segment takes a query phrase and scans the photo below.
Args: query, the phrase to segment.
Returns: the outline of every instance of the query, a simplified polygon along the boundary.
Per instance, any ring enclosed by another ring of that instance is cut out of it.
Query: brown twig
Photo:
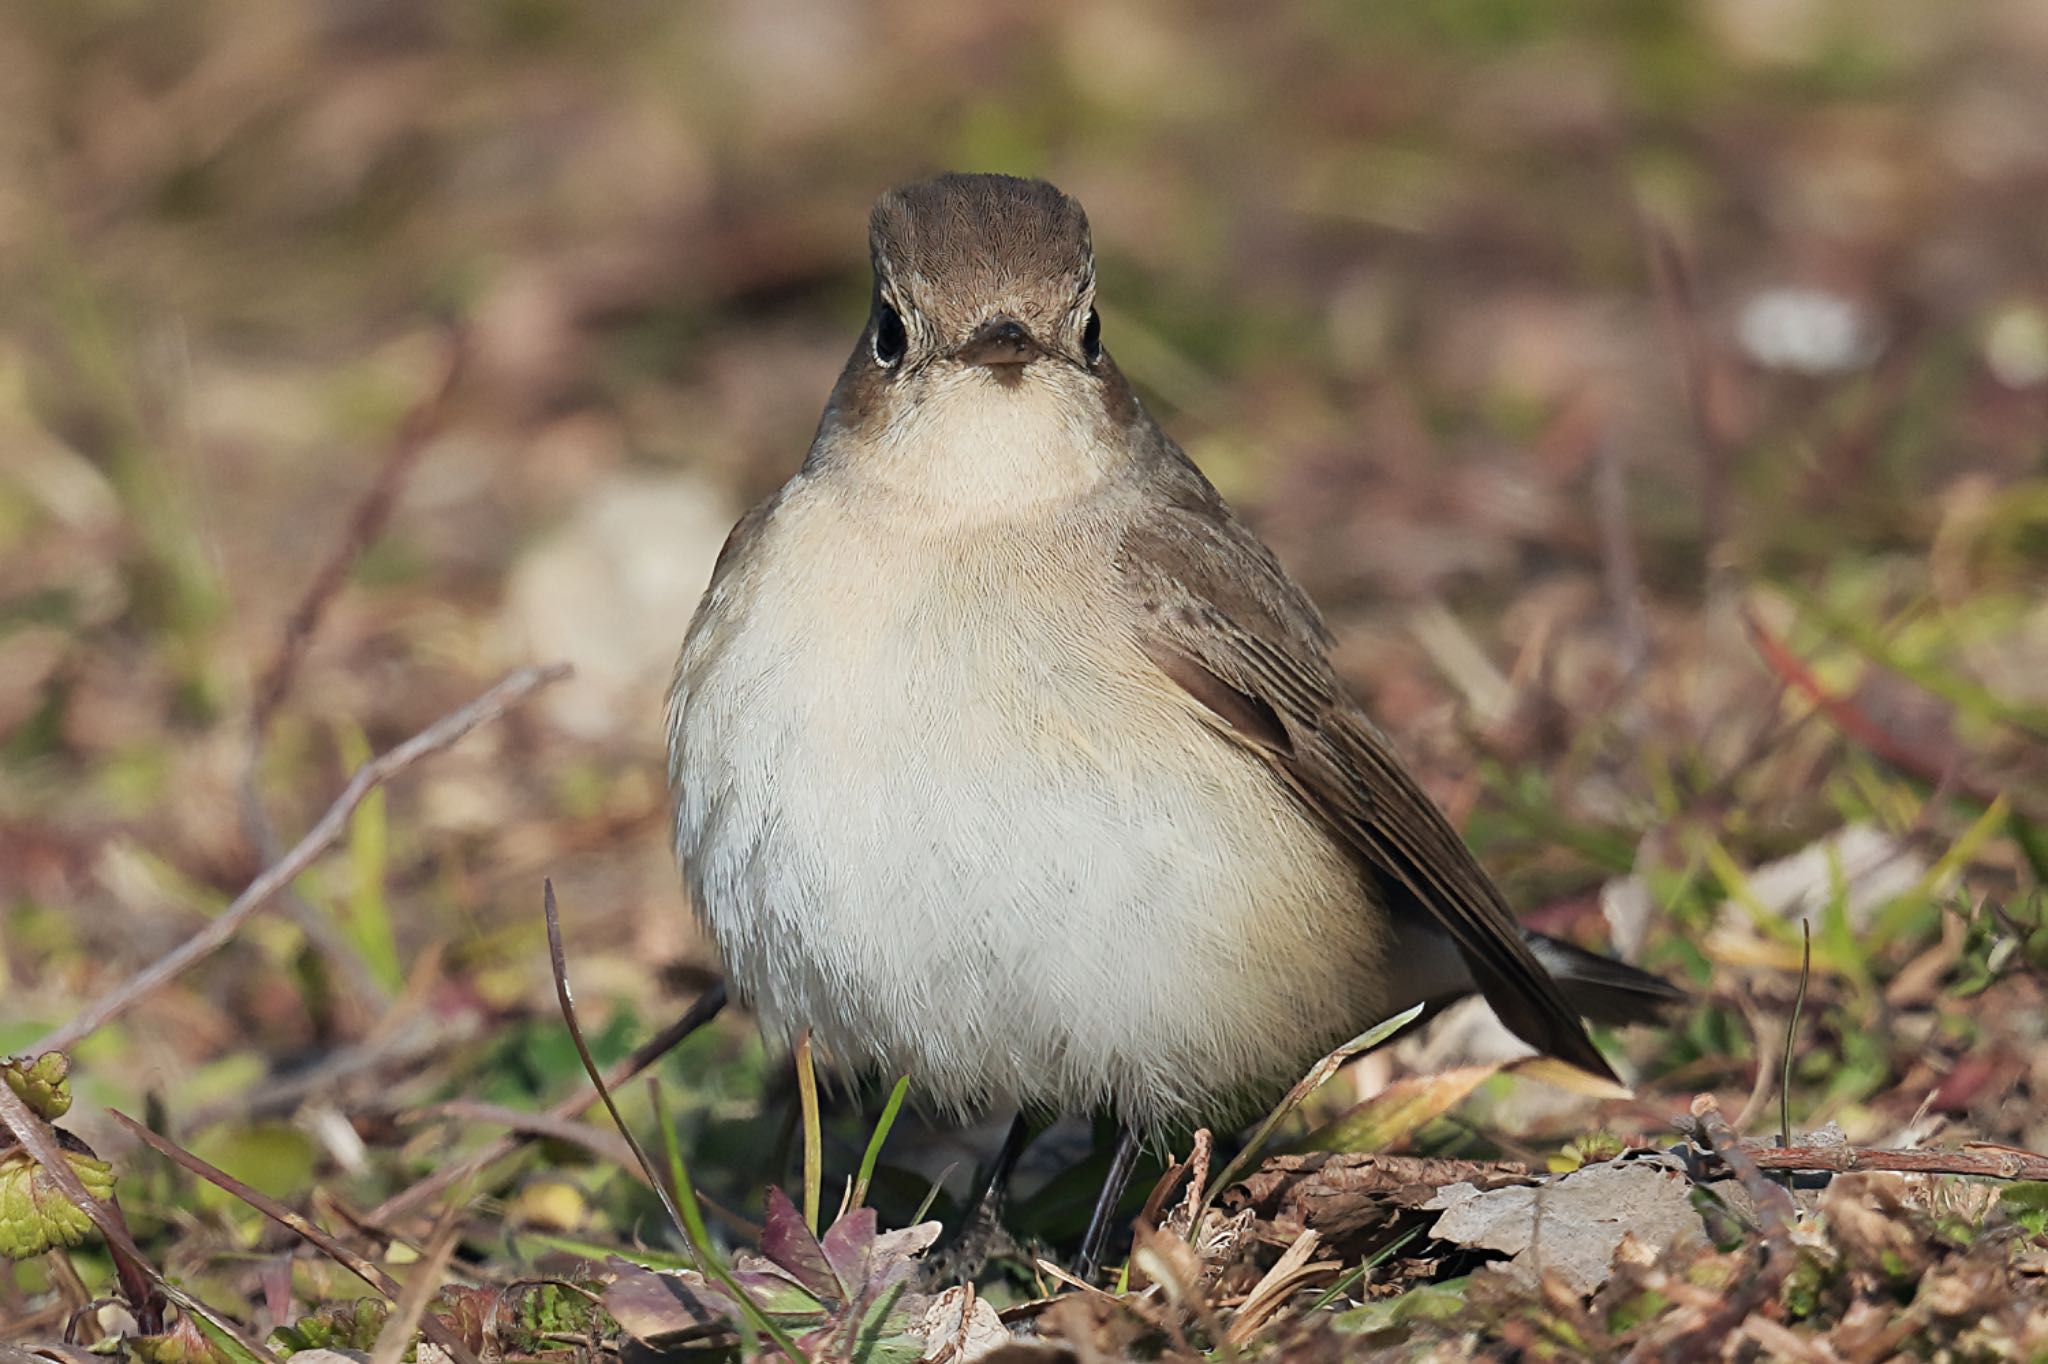
[[[1677,1339],[1658,1342],[1654,1359],[1683,1361],[1705,1359],[1720,1352],[1732,1332],[1762,1306],[1775,1301],[1780,1288],[1797,1263],[1797,1250],[1791,1238],[1787,1213],[1791,1206],[1790,1195],[1764,1174],[1748,1149],[1734,1136],[1712,1095],[1702,1094],[1692,1103],[1696,1140],[1711,1153],[1719,1156],[1753,1201],[1765,1252],[1762,1265],[1747,1282],[1731,1287],[1717,1307]]]
[[[546,667],[518,669],[475,700],[439,720],[396,747],[362,765],[326,812],[288,853],[261,873],[224,912],[171,952],[108,991],[73,1018],[33,1044],[30,1053],[68,1049],[231,940],[245,922],[340,839],[354,810],[371,791],[429,755],[453,745],[473,730],[500,717],[541,688],[570,675],[566,663]]]
[[[353,1251],[295,1211],[233,1177],[119,1111],[109,1109],[109,1115],[145,1146],[225,1191],[308,1242],[396,1305],[402,1301],[404,1289],[377,1265]],[[457,1364],[479,1364],[474,1355],[458,1335],[439,1319],[428,1314],[421,1322],[422,1334],[445,1350]]]
[[[467,356],[466,338],[458,332],[448,341],[440,378],[430,392],[408,412],[391,441],[379,471],[353,508],[341,538],[319,568],[283,628],[276,650],[257,684],[249,722],[248,747],[240,795],[243,830],[265,865],[279,860],[282,842],[262,798],[261,775],[270,722],[289,693],[312,639],[331,604],[370,545],[381,536],[412,468],[441,426]],[[378,1007],[389,1005],[389,990],[330,917],[288,887],[279,893],[282,905],[316,950],[344,976],[356,997]]]
[[[1207,1191],[1208,1172],[1213,1154],[1213,1137],[1208,1128],[1195,1131],[1187,1159],[1174,1163],[1164,1172],[1147,1199],[1137,1219],[1139,1225],[1160,1226],[1167,1198],[1179,1187],[1185,1178],[1188,1182],[1188,1192],[1181,1205],[1192,1215],[1193,1206],[1200,1202]]]
[[[261,676],[250,721],[253,748],[259,747],[269,722],[289,692],[307,648],[327,610],[365,551],[382,533],[411,469],[444,423],[449,403],[466,363],[468,346],[459,332],[447,343],[440,378],[430,393],[408,412],[391,442],[377,476],[353,508],[341,538],[320,567],[284,627],[277,650]]]
[[[1849,699],[1833,693],[1813,673],[1810,668],[1752,612],[1745,611],[1745,625],[1757,649],[1770,669],[1820,710],[1838,730],[1885,761],[1912,774],[1931,780],[1939,774],[1921,757],[1869,718]]]
[[[365,1215],[364,1221],[383,1226],[411,1212],[454,1185],[518,1150],[539,1135],[535,1131],[517,1131],[498,1138],[474,1154],[439,1170],[389,1198]],[[619,1063],[604,1077],[607,1087],[620,1088],[720,1013],[727,1002],[726,986],[721,980],[700,996],[682,1016]],[[572,1120],[596,1099],[594,1091],[578,1090],[549,1109],[546,1115],[551,1120]]]

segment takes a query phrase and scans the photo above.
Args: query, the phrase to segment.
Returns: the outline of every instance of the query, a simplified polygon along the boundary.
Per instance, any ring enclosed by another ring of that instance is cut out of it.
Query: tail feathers
[[[1616,1026],[1659,1021],[1667,1010],[1688,1000],[1686,993],[1657,977],[1622,962],[1581,949],[1569,943],[1534,932],[1524,932],[1525,941],[1539,961],[1559,985],[1569,1003],[1584,1018],[1594,1023]]]

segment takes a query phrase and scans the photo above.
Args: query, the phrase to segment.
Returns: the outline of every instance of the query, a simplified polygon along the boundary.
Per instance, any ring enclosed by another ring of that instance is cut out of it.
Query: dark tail
[[[1561,940],[1525,930],[1524,939],[1541,964],[1557,982],[1569,1003],[1584,1018],[1597,1024],[1620,1025],[1660,1021],[1665,1011],[1688,1000],[1689,995],[1664,980],[1614,959],[1592,953]]]

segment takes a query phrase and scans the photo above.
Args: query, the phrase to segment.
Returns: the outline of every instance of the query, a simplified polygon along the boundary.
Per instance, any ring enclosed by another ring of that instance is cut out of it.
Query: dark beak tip
[[[987,366],[1024,365],[1044,354],[1043,349],[1022,323],[1005,316],[997,316],[984,323],[955,353],[962,362]]]

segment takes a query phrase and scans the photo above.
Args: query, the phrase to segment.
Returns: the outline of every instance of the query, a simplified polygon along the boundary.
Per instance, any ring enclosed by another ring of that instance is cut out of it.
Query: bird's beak
[[[1025,365],[1046,353],[1022,323],[1004,314],[998,314],[985,321],[953,354],[959,362],[994,368]]]

